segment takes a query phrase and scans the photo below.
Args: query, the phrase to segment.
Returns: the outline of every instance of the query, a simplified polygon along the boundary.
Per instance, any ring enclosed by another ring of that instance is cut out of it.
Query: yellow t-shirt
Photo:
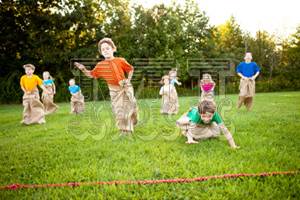
[[[37,88],[37,85],[42,85],[43,82],[42,79],[40,79],[37,75],[33,75],[30,77],[26,75],[23,75],[20,80],[20,84],[25,90],[30,92]]]

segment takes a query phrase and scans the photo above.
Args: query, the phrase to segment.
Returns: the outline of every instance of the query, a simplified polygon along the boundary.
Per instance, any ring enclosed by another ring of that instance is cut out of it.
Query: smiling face
[[[75,81],[76,80],[73,79],[69,80],[69,84],[70,86],[74,86],[75,85]]]
[[[25,67],[25,71],[26,75],[30,76],[33,75],[34,71],[31,67]]]
[[[103,55],[105,59],[110,59],[114,57],[113,54],[115,50],[114,48],[113,50],[113,47],[107,43],[103,43],[102,42],[101,47],[100,51],[101,49],[101,54]]]
[[[246,56],[244,58],[245,62],[247,62],[248,63],[252,61],[252,53],[248,52],[244,55]]]
[[[46,80],[50,79],[50,75],[49,72],[44,72],[43,75],[43,79]]]
[[[206,112],[207,113],[202,113],[200,114],[202,121],[206,124],[210,123],[211,119],[212,120],[214,113]]]

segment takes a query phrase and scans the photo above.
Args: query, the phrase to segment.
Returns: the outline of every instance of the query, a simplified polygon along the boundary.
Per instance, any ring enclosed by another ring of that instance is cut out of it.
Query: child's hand
[[[180,82],[178,82],[178,85],[181,86],[183,84]]]
[[[74,64],[77,68],[81,70],[85,69],[84,65],[81,64],[77,62],[74,62]]]
[[[190,140],[189,142],[189,140],[185,142],[188,144],[197,144],[198,142],[194,140]]]
[[[240,149],[240,146],[236,146],[236,145],[230,148],[234,149]]]

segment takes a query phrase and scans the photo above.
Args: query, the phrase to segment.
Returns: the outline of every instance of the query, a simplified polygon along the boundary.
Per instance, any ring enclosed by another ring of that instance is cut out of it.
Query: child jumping
[[[164,85],[161,88],[159,93],[162,97],[161,112],[163,114],[177,114],[178,112],[179,105],[178,101],[178,97],[175,86],[172,84],[170,84],[170,79],[168,75],[166,75],[162,77],[162,81]]]
[[[71,97],[71,113],[78,114],[82,113],[84,110],[84,97],[81,92],[81,90],[79,86],[75,84],[75,80],[74,79],[70,79],[69,82],[69,88],[68,88],[72,96]]]
[[[48,71],[44,71],[46,72],[43,72],[43,84],[45,88],[50,92],[48,93],[43,92],[42,95],[42,100],[45,110],[45,115],[50,114],[56,111],[58,107],[53,101],[55,93],[56,93],[56,88],[52,77]]]
[[[91,78],[102,78],[106,81],[108,86],[112,104],[112,109],[116,119],[116,123],[118,128],[122,134],[129,134],[134,131],[134,127],[137,123],[137,104],[136,100],[134,96],[134,91],[132,86],[131,81],[133,74],[134,69],[124,58],[120,58],[114,57],[114,53],[117,49],[113,41],[109,38],[104,38],[98,42],[98,49],[100,53],[104,56],[105,60],[98,63],[93,70],[87,70],[84,65],[78,63],[74,63],[76,67],[82,71],[85,75]],[[127,79],[125,75],[125,74],[127,74]]]
[[[189,144],[198,143],[196,140],[211,138],[219,136],[221,131],[222,131],[226,138],[231,148],[239,148],[235,143],[231,133],[226,127],[223,122],[220,116],[216,110],[216,106],[214,102],[205,100],[199,103],[198,108],[193,108],[187,113],[186,113],[177,120],[177,126],[181,128],[182,132],[187,138],[187,143]]]
[[[41,124],[46,122],[45,120],[45,116],[44,107],[40,100],[39,91],[37,87],[38,86],[42,89],[45,94],[50,94],[50,93],[43,85],[43,81],[38,76],[34,74],[35,68],[35,66],[31,64],[26,64],[22,67],[24,68],[26,74],[22,76],[20,80],[20,84],[21,88],[24,93],[23,98],[23,108],[24,106],[23,115],[23,120],[20,122],[27,125],[35,123]]]

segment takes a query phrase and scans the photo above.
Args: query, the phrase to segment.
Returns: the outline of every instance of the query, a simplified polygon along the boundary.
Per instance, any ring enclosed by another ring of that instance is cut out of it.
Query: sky
[[[272,34],[284,38],[296,32],[296,26],[300,26],[300,0],[237,0],[195,0],[198,4],[201,11],[204,11],[209,18],[210,24],[215,25],[222,24],[232,16],[234,16],[237,22],[241,27],[243,31],[249,32],[253,37],[258,30],[265,30]],[[131,0],[131,3],[141,4],[147,8],[151,7],[156,4],[162,3],[169,5],[173,0]],[[175,2],[183,4],[185,0],[179,0]]]

